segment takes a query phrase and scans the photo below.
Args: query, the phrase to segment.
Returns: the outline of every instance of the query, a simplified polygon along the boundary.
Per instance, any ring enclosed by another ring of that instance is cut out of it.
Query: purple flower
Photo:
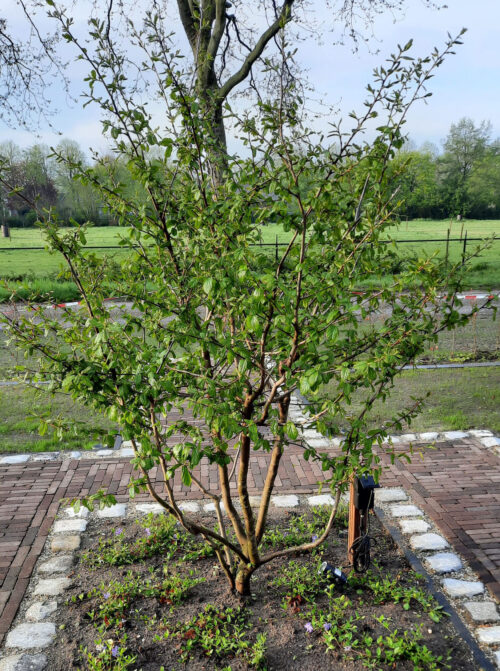
[[[103,594],[103,596],[105,599],[109,599],[110,598],[110,594],[111,593],[107,592]]]
[[[151,532],[149,528],[145,528],[145,532],[146,536],[149,536],[147,537],[151,536]]]
[[[305,624],[304,627],[308,633],[312,633],[313,631],[313,627],[311,622],[309,622]]]
[[[111,650],[111,655],[116,658],[117,657],[118,657],[119,652],[119,648],[118,646],[114,646]]]
[[[329,624],[328,622],[323,625],[325,631],[329,631],[330,630],[332,626],[330,622]]]
[[[312,538],[312,542],[315,542],[318,538],[318,536],[317,535],[313,535]]]
[[[118,536],[122,534],[123,533],[123,529],[121,528],[117,528],[115,531],[115,535]]]

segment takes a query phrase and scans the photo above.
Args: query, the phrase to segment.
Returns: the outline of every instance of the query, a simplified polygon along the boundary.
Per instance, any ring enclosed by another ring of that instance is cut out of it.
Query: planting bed
[[[350,575],[346,586],[329,585],[319,575],[318,566],[324,559],[336,566],[345,566],[347,542],[344,513],[323,550],[313,555],[275,560],[255,573],[251,597],[244,599],[230,593],[213,557],[200,542],[185,535],[182,529],[163,515],[113,520],[92,518],[83,536],[77,563],[71,574],[73,585],[65,594],[66,603],[57,610],[58,637],[50,653],[47,667],[52,671],[75,669],[163,671],[186,668],[194,671],[258,669],[297,671],[378,669],[419,670],[448,668],[457,671],[471,671],[476,669],[469,650],[430,595],[422,589],[422,583],[373,516],[370,534],[377,540],[372,551],[373,564],[367,575]],[[310,539],[323,525],[328,509],[275,511],[265,540],[267,551]],[[214,524],[214,516],[207,514],[204,522]]]

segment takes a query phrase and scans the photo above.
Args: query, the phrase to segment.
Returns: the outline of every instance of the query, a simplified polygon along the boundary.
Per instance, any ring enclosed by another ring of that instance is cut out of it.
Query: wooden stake
[[[348,559],[351,564],[353,563],[353,555],[351,548],[355,540],[360,537],[360,511],[354,507],[354,487],[355,477],[352,477],[350,485],[349,514],[348,531]]]

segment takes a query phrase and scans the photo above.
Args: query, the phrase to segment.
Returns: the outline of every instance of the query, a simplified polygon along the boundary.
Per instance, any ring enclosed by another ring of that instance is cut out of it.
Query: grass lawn
[[[67,450],[82,450],[89,449],[99,441],[100,436],[107,431],[115,431],[118,427],[104,417],[96,414],[63,394],[52,395],[44,391],[40,391],[20,385],[5,387],[0,387],[0,453],[11,452],[19,453]],[[39,420],[31,415],[34,413],[51,417],[61,416],[64,420],[76,422],[75,433],[65,431],[64,440],[60,441],[50,427],[44,436],[40,436],[38,432]]]
[[[397,380],[390,397],[384,403],[380,401],[376,402],[369,416],[369,426],[373,429],[384,424],[396,413],[412,403],[412,397],[419,397],[431,392],[426,401],[424,411],[414,420],[409,428],[413,431],[442,430],[464,430],[474,428],[486,428],[498,433],[500,429],[500,367],[486,368],[445,369],[405,371]],[[352,402],[352,412],[354,416],[363,399],[360,393]],[[324,388],[334,394],[336,389],[332,386]]]

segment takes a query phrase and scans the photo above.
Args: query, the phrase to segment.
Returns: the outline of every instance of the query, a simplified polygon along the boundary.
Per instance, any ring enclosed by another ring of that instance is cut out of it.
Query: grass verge
[[[411,405],[412,398],[425,396],[430,391],[423,412],[414,419],[410,427],[412,431],[451,430],[465,430],[475,428],[487,428],[500,433],[500,367],[484,368],[445,369],[405,371],[398,377],[390,396],[385,402],[377,401],[369,414],[369,428],[376,428],[386,424],[389,419],[405,407]],[[352,410],[353,417],[359,411],[364,396],[360,393],[353,397]],[[322,390],[334,397],[336,387],[333,383]]]
[[[40,391],[21,385],[0,387],[0,452],[6,453],[13,452],[20,453],[43,452],[63,450],[89,450],[107,431],[116,432],[118,427],[104,417],[94,413],[64,394],[52,395],[45,391]],[[41,415],[47,419],[60,417],[74,424],[72,430],[64,431],[63,440],[59,440],[55,429],[49,425],[44,436],[39,434],[40,419]]]

